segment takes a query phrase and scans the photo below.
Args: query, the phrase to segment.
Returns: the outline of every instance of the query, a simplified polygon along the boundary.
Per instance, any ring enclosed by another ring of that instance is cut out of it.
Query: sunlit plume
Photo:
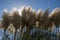
[[[38,14],[41,13],[42,13],[42,9],[39,9],[37,12]]]
[[[42,12],[43,14],[42,10],[43,9],[39,9],[37,12],[38,15],[42,16],[43,15]]]
[[[14,7],[15,8],[12,8],[11,12],[10,10],[10,15],[14,15],[12,14],[16,11],[18,11],[18,9]]]
[[[24,7],[20,7],[19,9],[15,7],[10,11],[10,15],[13,15],[13,12],[17,11],[18,13],[19,11],[19,15],[22,16],[22,14],[21,14]]]
[[[49,16],[52,17],[50,16],[55,16],[60,9],[59,8],[55,8],[54,11],[53,9]]]
[[[22,7],[18,9],[18,11],[21,17],[22,15],[22,11],[24,7]]]

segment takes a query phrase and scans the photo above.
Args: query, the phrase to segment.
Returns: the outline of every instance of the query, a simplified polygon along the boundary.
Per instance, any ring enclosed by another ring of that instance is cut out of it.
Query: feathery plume
[[[36,20],[37,20],[39,24],[38,25],[40,28],[42,19],[43,14],[41,9],[40,8],[37,12],[37,16]]]
[[[8,13],[9,12],[5,9],[4,9],[2,18],[1,27],[5,28],[4,29],[4,31],[3,40],[4,40],[4,36],[8,27],[10,24]]]
[[[59,8],[55,8],[50,15],[50,20],[54,22],[56,27],[58,27],[60,24],[60,9]]]
[[[8,13],[9,12],[5,9],[4,8],[2,19],[2,27],[4,27],[4,33],[10,24]]]
[[[13,9],[13,14],[12,19],[13,17],[12,22],[12,23],[15,29],[14,38],[14,40],[17,40],[15,39],[16,37],[17,29],[20,28],[21,21],[20,16],[18,11],[16,10],[14,11]]]
[[[49,20],[49,14],[48,16],[49,12],[49,9],[47,9],[44,13],[42,17],[42,19],[41,23],[43,27],[43,29],[46,29],[44,30],[48,29],[47,24]]]

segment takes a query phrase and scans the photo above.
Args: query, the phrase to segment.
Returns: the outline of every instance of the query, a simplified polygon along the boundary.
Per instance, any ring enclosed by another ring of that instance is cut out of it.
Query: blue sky
[[[0,18],[2,16],[2,12],[5,7],[6,9],[10,10],[14,7],[19,8],[22,6],[30,6],[35,9],[37,10],[39,9],[46,10],[49,6],[50,9],[50,13],[54,8],[58,7],[59,9],[60,7],[59,3],[60,5],[60,0],[0,0]]]

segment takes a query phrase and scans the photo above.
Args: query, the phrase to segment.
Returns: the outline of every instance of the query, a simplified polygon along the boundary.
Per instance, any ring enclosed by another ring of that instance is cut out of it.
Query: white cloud
[[[6,8],[2,11],[8,13],[8,10]]]

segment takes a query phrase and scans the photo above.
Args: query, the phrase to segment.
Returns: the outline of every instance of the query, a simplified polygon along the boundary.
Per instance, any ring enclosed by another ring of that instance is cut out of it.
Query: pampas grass
[[[12,23],[15,29],[14,38],[14,40],[17,40],[15,39],[16,37],[17,29],[20,28],[21,21],[20,20],[20,16],[17,10],[13,12],[13,14],[12,19],[13,17],[12,21],[13,19]]]
[[[38,25],[41,29],[41,24],[43,13],[41,9],[40,8],[37,12],[37,20],[39,23]]]
[[[53,20],[57,28],[60,24],[60,9],[59,8],[55,8],[50,15],[50,18],[52,22]]]
[[[4,33],[10,24],[8,13],[9,12],[4,11],[3,13],[2,20],[2,26],[4,29]]]
[[[21,26],[21,30],[18,32],[21,32],[20,36],[21,34],[21,38],[23,34],[23,38],[25,34],[22,32],[25,30],[22,30],[26,27],[25,31],[26,29],[26,33],[27,35],[25,36],[29,37],[28,40],[30,37],[30,35],[29,35],[31,31],[31,29],[35,28],[39,29],[48,30],[50,29],[51,32],[54,25],[57,27],[59,27],[60,25],[60,9],[59,8],[55,8],[50,14],[49,12],[49,8],[44,11],[44,12],[40,9],[37,11],[32,8],[33,7],[27,6],[29,7],[24,7],[22,10],[21,15],[19,15],[18,9],[11,10],[13,11],[9,14],[9,12],[5,10],[3,13],[2,20],[2,24],[1,22],[3,29],[4,27],[4,33],[5,33],[8,27],[9,26],[10,26],[11,23],[15,29],[14,32],[14,40],[16,40],[17,29],[18,30]],[[11,28],[13,27],[10,27]],[[13,30],[14,29],[12,29],[12,30]]]
[[[7,29],[10,24],[9,16],[8,15],[8,11],[5,9],[3,12],[2,20],[1,25],[2,28],[3,26],[4,30],[4,34],[5,34]],[[2,39],[4,40],[4,38]],[[4,36],[3,35],[3,37],[4,37]]]

